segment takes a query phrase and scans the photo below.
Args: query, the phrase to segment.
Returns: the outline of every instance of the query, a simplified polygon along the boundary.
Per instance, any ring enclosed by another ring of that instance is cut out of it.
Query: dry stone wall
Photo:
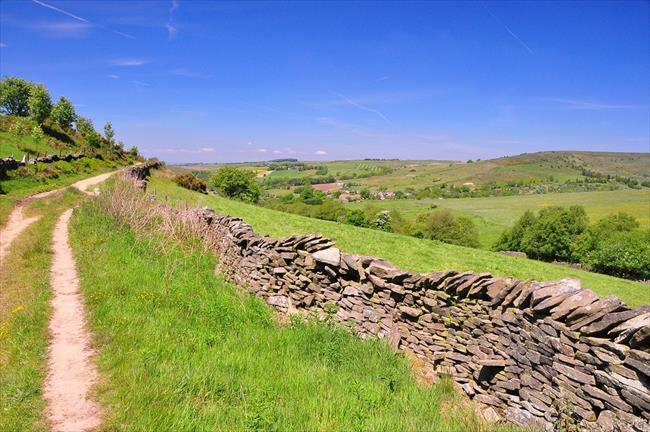
[[[39,157],[32,159],[28,159],[24,156],[22,160],[17,160],[11,157],[0,159],[0,178],[4,177],[8,171],[14,170],[26,165],[40,163],[51,163],[59,161],[65,161],[69,162],[83,158],[84,154],[67,154],[62,156],[54,155],[50,155]]]
[[[631,309],[614,296],[600,298],[574,280],[543,282],[492,276],[488,273],[446,271],[421,274],[402,270],[381,259],[340,252],[332,240],[316,235],[302,235],[276,239],[257,235],[242,219],[217,214],[208,209],[199,209],[195,215],[203,224],[219,263],[217,270],[282,313],[307,312],[350,326],[361,338],[382,338],[398,349],[411,352],[425,360],[438,372],[450,374],[466,394],[479,404],[486,417],[511,421],[523,425],[539,424],[550,430],[558,421],[579,423],[580,430],[611,431],[650,431],[650,305]]]

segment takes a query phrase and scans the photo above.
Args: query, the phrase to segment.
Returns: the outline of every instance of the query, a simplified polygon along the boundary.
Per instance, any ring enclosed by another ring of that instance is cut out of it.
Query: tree
[[[345,219],[345,223],[356,226],[362,227],[367,226],[366,216],[363,210],[359,209],[355,209],[347,212]]]
[[[521,240],[520,250],[532,257],[544,260],[552,260],[571,261],[571,245],[575,239],[587,229],[588,221],[585,210],[582,206],[572,206],[568,208],[562,207],[551,207],[541,210],[535,221],[525,232]]]
[[[34,84],[31,88],[30,95],[28,100],[29,112],[29,116],[39,124],[42,124],[45,119],[49,116],[52,110],[52,103],[50,95],[44,85],[40,84]]]
[[[260,188],[254,178],[254,173],[250,171],[246,171],[235,167],[227,166],[223,166],[216,171],[211,177],[209,183],[210,187],[224,196],[250,202],[258,202],[260,195]]]
[[[455,216],[447,209],[442,211],[422,214],[417,219],[415,231],[416,236],[468,247],[478,247],[479,245],[477,228],[471,219],[460,216]]]
[[[132,146],[129,151],[130,156],[134,158],[138,158],[139,154],[139,151],[137,147],[136,146]]]
[[[111,122],[107,121],[104,126],[104,137],[108,143],[112,146],[115,146],[115,133]]]
[[[527,210],[515,224],[512,228],[503,232],[494,247],[495,250],[518,251],[522,251],[522,240],[525,233],[535,222],[536,218],[532,211]]]
[[[593,270],[604,273],[621,277],[637,279],[650,279],[650,233],[636,230],[634,231],[620,231],[612,233],[608,236],[606,241],[600,241],[594,250],[590,255],[590,264]]]
[[[62,96],[57,102],[51,111],[50,117],[62,128],[65,129],[70,129],[75,121],[76,121],[77,117],[73,104],[66,98]]]
[[[0,83],[0,111],[5,114],[26,117],[29,113],[29,101],[32,84],[24,79],[17,77],[5,77]]]
[[[77,116],[76,123],[76,127],[77,131],[83,136],[89,146],[96,148],[101,147],[102,139],[101,135],[94,129],[93,122],[89,119],[81,116]]]

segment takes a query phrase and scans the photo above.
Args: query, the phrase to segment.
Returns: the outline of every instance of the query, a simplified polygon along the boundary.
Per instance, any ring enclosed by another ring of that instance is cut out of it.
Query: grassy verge
[[[98,391],[100,401],[107,409],[103,429],[137,431],[163,430],[186,431],[248,430],[279,431],[385,430],[450,431],[484,430],[470,410],[457,397],[448,382],[424,389],[417,385],[404,356],[395,354],[381,341],[361,341],[345,331],[324,323],[296,322],[280,327],[271,312],[260,300],[242,292],[213,275],[215,259],[210,255],[141,237],[102,215],[94,204],[87,204],[75,212],[71,227],[71,238],[99,354],[98,364],[102,378]]]
[[[584,287],[589,288],[601,295],[615,294],[632,306],[648,303],[650,287],[645,284],[539,261],[506,256],[488,251],[461,247],[430,240],[426,240],[305,217],[276,211],[214,196],[207,196],[181,188],[161,175],[153,175],[149,190],[157,194],[158,198],[176,205],[207,206],[220,213],[241,217],[255,228],[258,233],[274,236],[283,236],[305,233],[319,233],[336,241],[338,246],[344,250],[350,252],[382,257],[405,269],[423,272],[450,269],[479,272],[490,272],[495,275],[511,276],[523,279],[551,280],[569,277],[580,279]]]
[[[80,195],[72,191],[34,203],[27,212],[43,214],[40,220],[31,225],[14,243],[0,271],[0,431],[44,431],[48,428],[43,416],[44,402],[41,396],[41,388],[45,373],[47,340],[48,334],[47,325],[50,312],[49,301],[51,297],[49,282],[51,255],[52,230],[59,214],[79,199]]]

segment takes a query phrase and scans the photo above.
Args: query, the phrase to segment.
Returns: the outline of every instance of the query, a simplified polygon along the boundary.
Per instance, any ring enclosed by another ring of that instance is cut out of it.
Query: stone
[[[580,371],[573,367],[571,367],[559,362],[554,362],[553,366],[555,370],[572,380],[576,382],[584,384],[595,385],[595,380],[594,376],[585,373]]]
[[[312,254],[313,259],[318,262],[331,265],[336,267],[340,266],[341,257],[341,253],[339,249],[334,247],[330,248],[317,251]]]
[[[618,310],[622,305],[621,301],[615,296],[610,295],[591,304],[577,309],[567,316],[567,320],[571,323],[570,328],[572,330],[576,330],[591,323],[608,313]]]
[[[620,324],[608,332],[609,335],[616,335],[629,330],[636,330],[646,326],[650,325],[650,311],[639,315]]]
[[[557,306],[551,309],[551,319],[557,320],[567,315],[577,309],[591,304],[598,300],[598,295],[591,290],[583,289],[572,294],[566,298]]]
[[[402,314],[414,319],[417,319],[421,314],[422,316],[422,310],[411,307],[405,306],[400,306],[400,311]]]
[[[642,312],[639,310],[630,310],[626,311],[608,314],[599,320],[581,329],[582,334],[592,335],[607,331],[612,329],[618,325],[631,319],[639,315]]]
[[[630,339],[629,344],[632,348],[638,348],[645,347],[647,348],[650,343],[650,326],[644,326],[633,334]]]
[[[631,349],[628,353],[624,361],[624,364],[634,369],[644,375],[648,378],[650,378],[650,354],[639,350]]]
[[[493,300],[498,296],[501,295],[504,297],[514,285],[512,278],[496,278],[488,285],[485,292],[488,297]]]
[[[493,407],[488,407],[482,410],[481,409],[481,414],[482,418],[488,423],[491,424],[499,422],[503,419],[502,418],[496,411]]]
[[[535,284],[535,288],[531,294],[531,304],[533,307],[533,311],[543,301],[547,299],[556,299],[556,303],[548,302],[542,309],[549,308],[558,304],[569,295],[579,290],[580,288],[580,281],[576,279],[563,279],[558,281],[553,281]]]

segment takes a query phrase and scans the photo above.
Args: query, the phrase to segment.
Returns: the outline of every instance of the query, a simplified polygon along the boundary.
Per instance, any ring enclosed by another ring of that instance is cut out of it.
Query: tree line
[[[68,98],[61,96],[54,104],[49,91],[43,84],[31,82],[19,77],[8,76],[0,80],[0,113],[5,115],[33,119],[42,135],[42,129],[47,119],[60,127],[64,131],[76,131],[90,147],[97,148],[106,146],[124,151],[124,144],[120,141],[116,143],[115,132],[110,121],[106,122],[103,128],[103,136],[95,129],[92,120],[77,114],[73,104]],[[135,146],[128,150],[134,158],[138,156],[138,150]]]

